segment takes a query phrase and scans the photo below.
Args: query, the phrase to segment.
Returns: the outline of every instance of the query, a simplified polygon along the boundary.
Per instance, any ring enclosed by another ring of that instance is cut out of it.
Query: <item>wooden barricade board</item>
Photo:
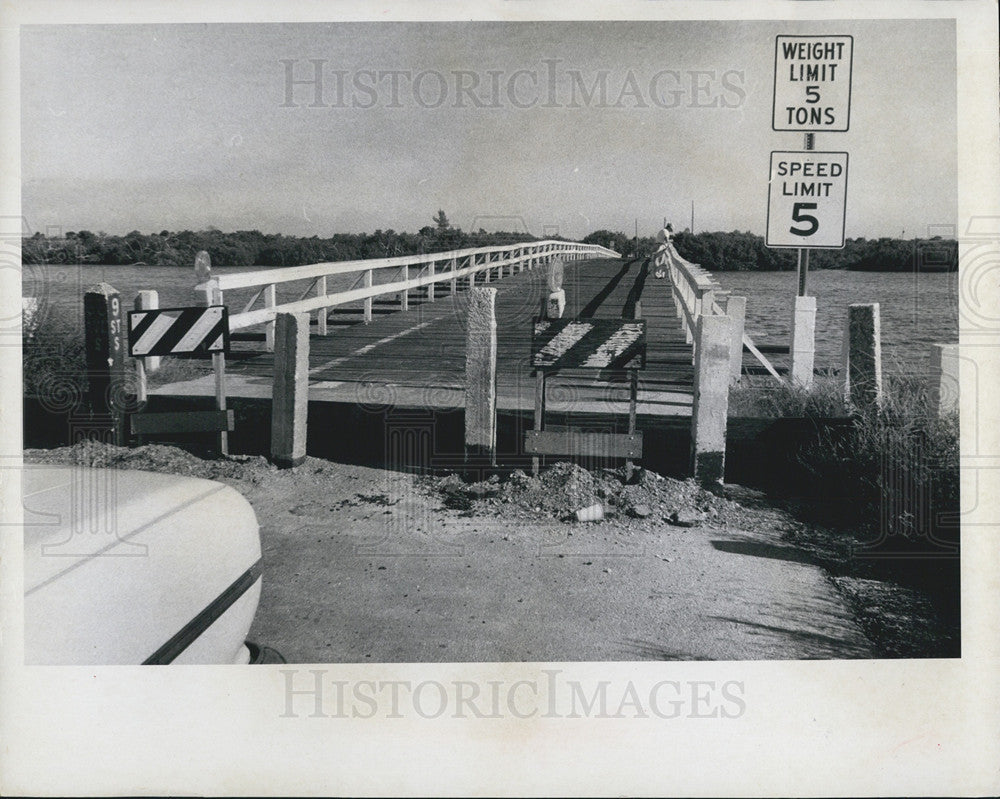
[[[532,327],[531,364],[536,371],[535,429],[525,432],[524,451],[533,455],[533,471],[537,476],[540,456],[563,455],[582,457],[602,456],[626,459],[629,470],[633,461],[642,457],[642,433],[635,430],[637,395],[637,372],[646,367],[646,322],[641,320],[580,318],[554,319],[534,318]],[[563,369],[591,369],[628,372],[630,388],[629,415],[629,432],[624,434],[575,431],[548,431],[544,429],[546,374]]]
[[[163,356],[202,353],[227,353],[229,349],[229,335],[228,312],[225,305],[212,306],[141,310],[128,312],[129,355],[136,357]]]
[[[553,371],[563,369],[594,369],[611,370],[644,369],[646,364],[646,322],[641,320],[579,318],[553,319],[534,318],[532,331],[531,364],[535,368]]]

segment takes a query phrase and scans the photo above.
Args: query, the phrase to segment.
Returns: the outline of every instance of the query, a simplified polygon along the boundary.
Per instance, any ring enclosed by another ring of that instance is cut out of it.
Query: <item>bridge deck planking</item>
[[[464,386],[466,291],[451,296],[449,283],[440,285],[435,302],[429,302],[425,290],[411,292],[408,312],[401,312],[398,298],[383,298],[375,305],[376,315],[371,325],[362,324],[361,306],[332,309],[329,335],[310,337],[310,382],[318,387],[375,384],[458,391]],[[640,373],[640,392],[668,392],[678,396],[666,404],[688,404],[694,380],[690,345],[685,342],[667,280],[656,280],[640,263],[598,259],[567,263],[564,282],[567,299],[566,316],[592,316],[596,318],[630,318],[641,289],[642,317],[647,320],[647,369]],[[498,393],[516,405],[530,406],[535,381],[529,365],[531,324],[548,292],[544,266],[485,284],[497,289]],[[624,402],[627,387],[623,376],[590,371],[566,371],[553,378],[551,386],[564,401],[593,398]],[[272,353],[243,353],[227,365],[231,393],[240,396],[240,381],[269,385],[274,365]],[[155,393],[194,393],[171,391],[175,386],[164,386]]]

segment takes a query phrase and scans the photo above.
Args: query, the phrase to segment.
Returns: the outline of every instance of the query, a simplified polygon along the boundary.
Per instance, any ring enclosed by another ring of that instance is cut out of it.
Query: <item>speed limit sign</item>
[[[776,248],[843,248],[844,234],[848,165],[848,152],[790,151],[772,151],[770,164],[766,246]]]

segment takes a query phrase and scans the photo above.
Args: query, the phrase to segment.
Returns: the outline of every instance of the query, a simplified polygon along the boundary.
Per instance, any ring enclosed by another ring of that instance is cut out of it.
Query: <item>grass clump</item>
[[[825,492],[851,499],[842,509],[846,520],[872,540],[914,543],[932,538],[958,542],[956,519],[959,511],[959,421],[957,412],[939,415],[926,382],[916,376],[895,372],[884,378],[882,403],[853,410],[851,425],[820,429],[816,440],[800,449],[798,460]]]

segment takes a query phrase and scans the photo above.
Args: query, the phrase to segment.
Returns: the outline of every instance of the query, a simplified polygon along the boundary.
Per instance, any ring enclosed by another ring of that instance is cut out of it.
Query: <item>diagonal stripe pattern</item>
[[[164,309],[129,312],[129,354],[135,357],[187,354],[199,352],[225,352],[228,348],[228,314],[225,306]]]
[[[531,363],[533,367],[553,370],[575,368],[609,369],[614,370],[645,368],[646,345],[646,322],[638,320],[594,319],[589,317],[585,319],[534,320]]]

